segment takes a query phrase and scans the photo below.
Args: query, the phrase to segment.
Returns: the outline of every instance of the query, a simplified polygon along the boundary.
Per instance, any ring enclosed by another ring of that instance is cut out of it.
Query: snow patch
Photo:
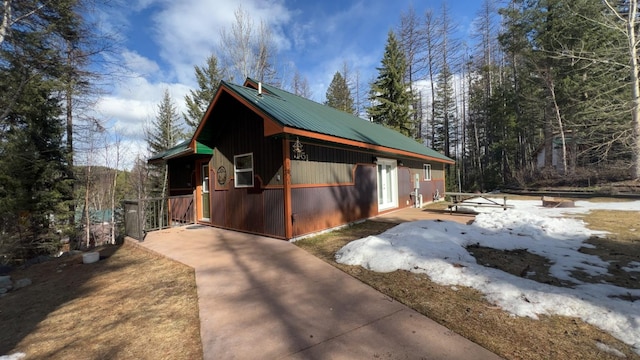
[[[20,360],[26,358],[26,354],[24,353],[19,352],[17,353],[16,353],[8,355],[4,355],[0,356],[0,360]]]
[[[577,317],[604,330],[631,346],[640,354],[640,301],[623,301],[615,296],[640,297],[640,290],[620,287],[614,285],[586,283],[572,276],[572,271],[579,270],[593,276],[608,276],[609,263],[594,255],[585,254],[578,251],[581,247],[592,247],[584,241],[592,236],[601,236],[606,233],[588,230],[581,219],[562,217],[568,214],[584,214],[593,209],[640,211],[640,201],[617,203],[594,203],[577,200],[575,208],[542,208],[540,200],[512,201],[513,210],[482,208],[471,226],[439,220],[403,223],[381,234],[350,242],[336,253],[336,262],[349,265],[359,265],[375,272],[390,272],[400,269],[428,275],[432,281],[442,285],[465,286],[481,291],[488,301],[515,315],[537,319],[540,314]],[[473,244],[501,250],[523,249],[551,260],[550,274],[555,277],[576,284],[573,288],[558,287],[515,276],[500,270],[479,265],[465,247]],[[640,263],[632,262],[627,268],[640,272]]]

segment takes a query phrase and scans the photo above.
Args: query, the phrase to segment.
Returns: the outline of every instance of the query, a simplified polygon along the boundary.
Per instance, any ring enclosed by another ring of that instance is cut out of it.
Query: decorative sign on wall
[[[303,146],[300,142],[298,137],[296,140],[293,144],[292,146],[293,150],[293,158],[296,160],[307,160],[307,155],[304,151]]]
[[[226,170],[224,166],[220,166],[217,170],[217,181],[219,185],[224,186],[226,182],[227,178],[227,174]]]

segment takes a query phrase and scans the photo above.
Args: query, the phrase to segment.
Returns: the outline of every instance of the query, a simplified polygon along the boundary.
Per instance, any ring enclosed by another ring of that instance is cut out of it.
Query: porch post
[[[284,201],[284,208],[285,230],[285,238],[290,239],[293,237],[292,220],[291,187],[291,168],[290,156],[289,141],[286,136],[283,140],[283,154],[284,158],[283,165],[283,179]]]

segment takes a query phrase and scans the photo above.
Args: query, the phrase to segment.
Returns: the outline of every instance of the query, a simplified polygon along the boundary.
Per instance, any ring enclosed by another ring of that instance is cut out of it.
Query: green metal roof
[[[284,126],[355,141],[413,153],[441,160],[445,162],[453,162],[453,160],[436,151],[421,144],[412,139],[382,125],[367,121],[356,116],[287,92],[266,84],[262,84],[263,91],[260,96],[257,90],[249,87],[236,85],[223,81],[223,86],[253,104],[272,119]],[[257,81],[249,79],[247,81],[257,85]]]
[[[196,142],[196,148],[194,152],[190,145],[191,140],[186,140],[163,152],[154,155],[148,159],[148,162],[154,162],[163,161],[184,155],[195,154],[204,154],[209,155],[213,154],[213,150],[209,147],[201,143]]]

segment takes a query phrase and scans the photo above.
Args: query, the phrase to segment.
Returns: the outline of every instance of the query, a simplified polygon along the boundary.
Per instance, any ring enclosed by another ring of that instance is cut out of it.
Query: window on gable
[[[424,181],[430,181],[431,179],[431,165],[429,164],[423,164],[424,174]]]
[[[248,153],[234,156],[234,172],[235,174],[234,179],[235,187],[253,187],[254,185],[253,157],[253,153]]]

